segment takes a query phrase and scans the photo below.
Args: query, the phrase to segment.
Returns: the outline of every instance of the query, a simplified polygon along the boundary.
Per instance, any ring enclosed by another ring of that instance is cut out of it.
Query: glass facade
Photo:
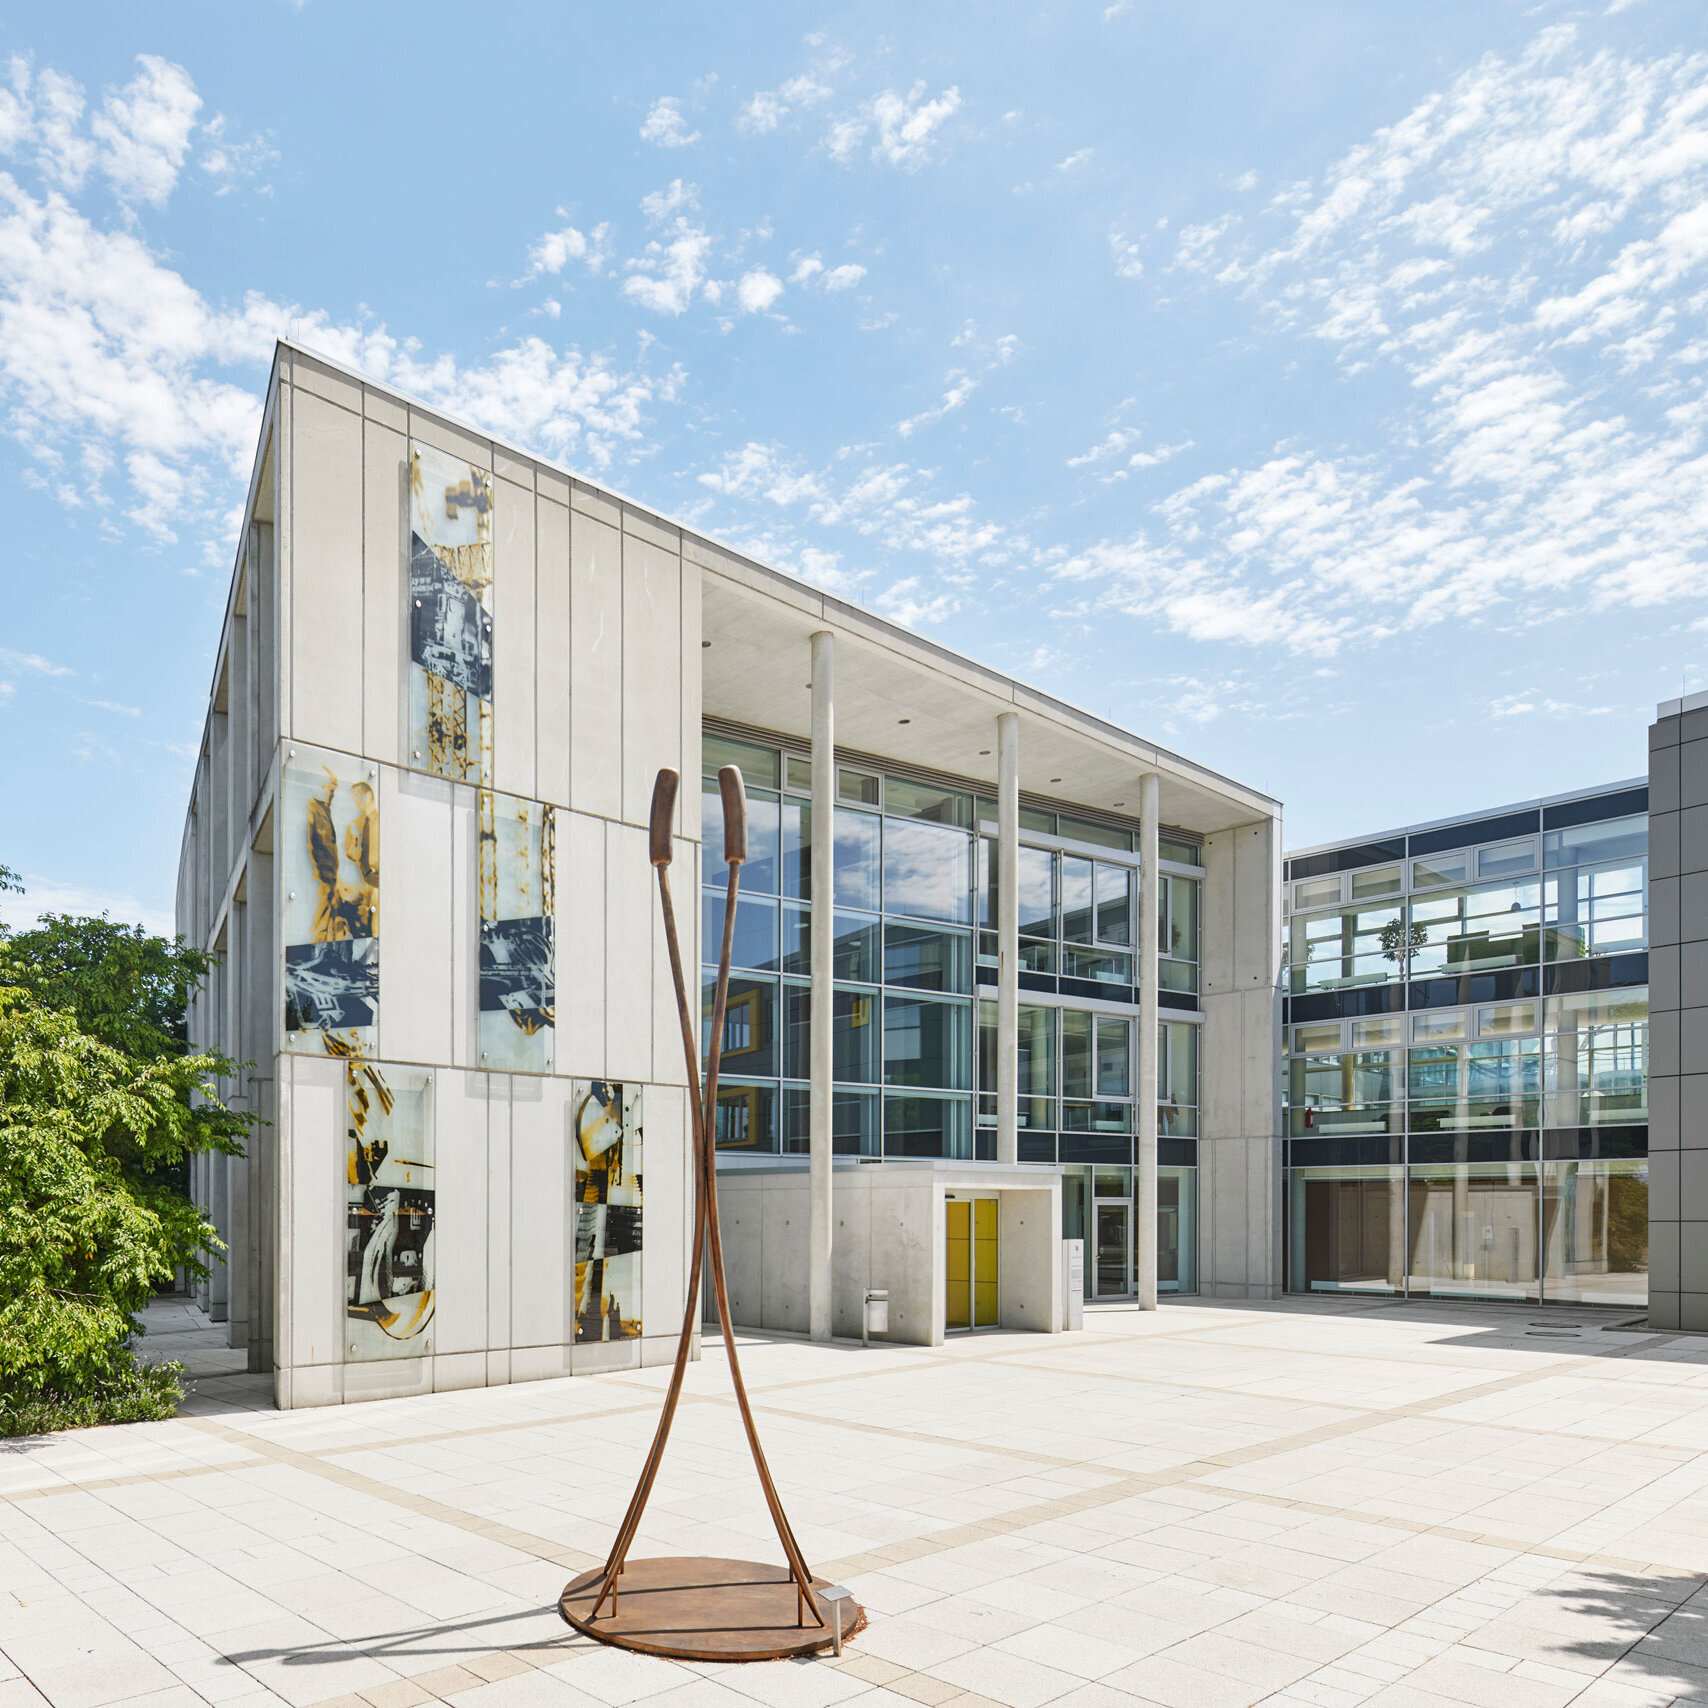
[[[834,830],[834,1132],[838,1154],[995,1160],[997,911],[995,804],[971,791],[846,765],[838,769]],[[1120,1172],[1130,1221],[1138,1015],[1135,952],[1139,876],[1134,829],[1025,806],[1019,868],[1022,1002],[1019,1019],[1019,1160],[1068,1166],[1070,1192],[1089,1193],[1093,1173]],[[716,1140],[725,1153],[805,1153],[808,1141],[813,812],[809,764],[799,754],[709,731],[703,737],[702,1048],[709,1048],[716,959],[726,921],[718,767],[738,764],[747,787],[749,853],[732,931],[732,974],[724,1019]],[[1159,1023],[1160,1286],[1195,1289],[1200,859],[1195,843],[1164,836],[1159,876],[1159,1004],[1176,1011]]]
[[[1647,1300],[1647,823],[1644,791],[1629,787],[1447,827],[1292,859],[1287,863],[1284,1099],[1286,1146],[1287,1281],[1290,1288],[1642,1306]]]

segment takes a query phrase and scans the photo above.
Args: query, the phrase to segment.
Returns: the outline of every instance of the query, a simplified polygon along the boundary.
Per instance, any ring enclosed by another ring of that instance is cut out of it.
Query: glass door
[[[1098,1200],[1095,1208],[1094,1298],[1127,1297],[1131,1290],[1131,1204],[1125,1201]]]

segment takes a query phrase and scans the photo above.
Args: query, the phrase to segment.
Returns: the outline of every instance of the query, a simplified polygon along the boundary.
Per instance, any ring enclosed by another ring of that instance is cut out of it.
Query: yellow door
[[[972,1205],[966,1200],[951,1199],[946,1202],[946,1309],[945,1324],[947,1329],[963,1329],[972,1327]]]
[[[998,1319],[998,1201],[992,1197],[973,1200],[973,1326],[996,1326]]]

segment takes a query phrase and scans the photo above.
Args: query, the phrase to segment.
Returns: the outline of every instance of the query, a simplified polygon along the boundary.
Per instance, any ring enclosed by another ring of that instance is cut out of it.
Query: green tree
[[[209,964],[197,952],[110,920],[51,915],[31,930],[0,931],[0,1431],[169,1414],[179,1395],[173,1373],[139,1371],[126,1344],[139,1327],[135,1315],[181,1268],[205,1277],[203,1254],[219,1247],[215,1230],[180,1187],[185,1161],[198,1150],[239,1154],[250,1117],[223,1107],[214,1082],[237,1066],[219,1055],[189,1053],[181,1022],[184,1001]]]

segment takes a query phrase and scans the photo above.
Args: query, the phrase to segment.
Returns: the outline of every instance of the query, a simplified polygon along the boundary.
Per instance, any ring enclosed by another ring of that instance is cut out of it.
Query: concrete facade
[[[1649,732],[1650,842],[1650,1323],[1657,1328],[1708,1331],[1708,693],[1661,703]]]
[[[288,1408],[666,1362],[681,1320],[689,1238],[688,1117],[681,1037],[647,850],[646,817],[658,767],[681,771],[673,878],[686,966],[700,964],[700,750],[706,719],[811,749],[813,635],[837,643],[832,765],[856,760],[995,792],[999,722],[1006,718],[1018,791],[1106,819],[1152,778],[1159,817],[1204,847],[1201,1008],[1176,998],[1167,1018],[1202,1027],[1202,1290],[1226,1297],[1269,1297],[1279,1288],[1277,1076],[1280,809],[1275,801],[286,343],[271,378],[182,849],[178,930],[219,959],[190,1013],[191,1038],[250,1065],[221,1092],[262,1119],[245,1158],[200,1158],[193,1183],[230,1249],[201,1298]],[[488,643],[483,691],[421,713],[415,520],[423,466],[463,468],[443,493],[448,541],[475,509],[491,574],[464,603]],[[577,1317],[577,1218],[607,1202],[575,1150],[590,1096],[607,1097],[646,1161],[632,1182],[638,1269],[606,1331]],[[489,997],[488,930],[518,923],[491,897],[495,839],[531,824],[539,878],[528,919],[555,959],[555,1011],[546,1028],[512,1029]],[[387,1266],[430,1263],[432,1304],[404,1331],[375,1327],[397,1309],[363,1311],[362,1195],[370,1170],[424,1169],[431,1196],[399,1184],[392,1207],[428,1233],[388,1249]],[[1012,1255],[1043,1328],[1059,1320],[1059,1265],[1030,1244],[1063,1215],[1059,1164],[973,1161],[958,1170],[1001,1169],[1003,1199],[1032,1205]],[[856,1200],[913,1227],[901,1166],[835,1171],[836,1234]],[[305,945],[356,976],[371,958],[367,1021],[334,990],[330,1019],[303,1019]],[[390,1122],[406,1103],[417,1145],[368,1143],[374,1097]],[[835,1333],[846,1333],[847,1254],[833,1254]],[[1155,1084],[1155,1039],[1138,1030],[1136,1085]],[[309,945],[303,872],[324,888]],[[780,1171],[763,1190],[775,1197],[793,1189]]]

